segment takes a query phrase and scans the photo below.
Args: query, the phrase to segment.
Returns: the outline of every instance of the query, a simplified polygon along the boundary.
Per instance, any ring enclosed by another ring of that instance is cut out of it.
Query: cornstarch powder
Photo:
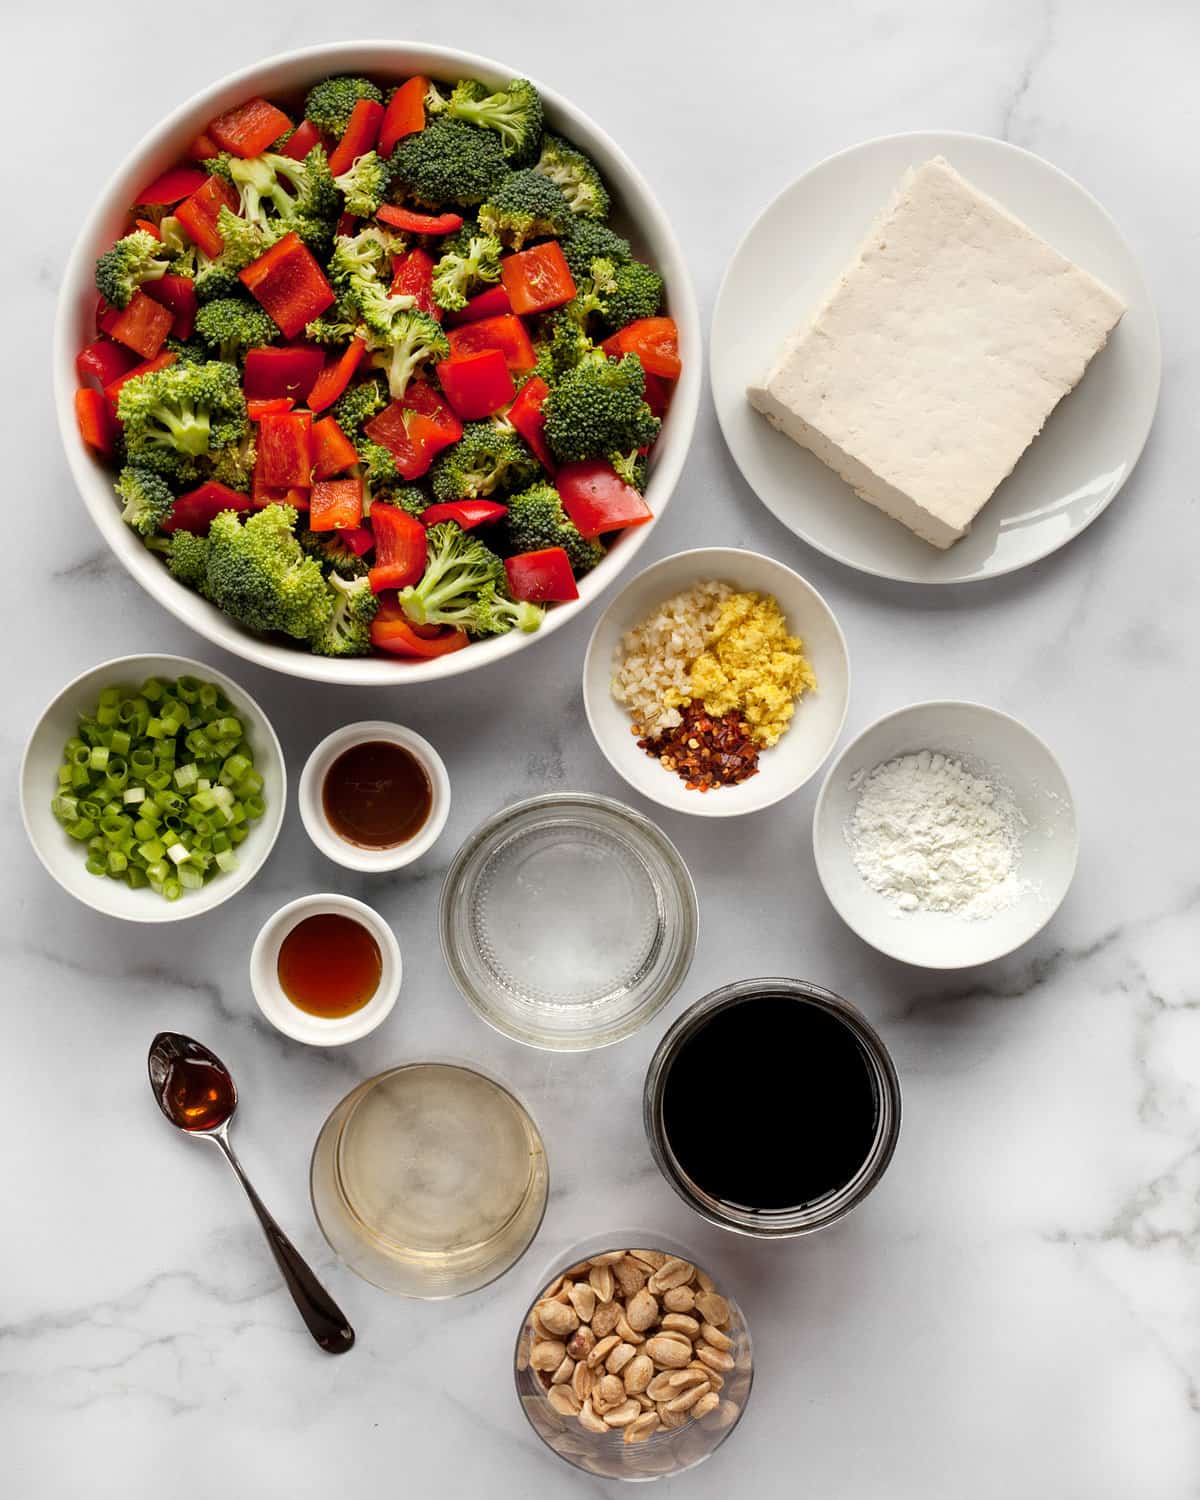
[[[867,885],[893,903],[897,915],[917,911],[945,912],[971,919],[988,917],[1011,905],[1026,887],[1018,875],[1024,819],[1008,789],[940,752],[926,750],[897,757],[851,779],[850,786],[859,788],[857,803],[845,830],[853,861]]]

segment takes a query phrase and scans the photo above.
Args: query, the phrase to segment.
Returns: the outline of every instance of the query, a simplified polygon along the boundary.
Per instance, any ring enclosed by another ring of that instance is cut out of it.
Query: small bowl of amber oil
[[[253,947],[250,963],[251,988],[262,1014],[283,1034],[310,1045],[335,1046],[357,1040],[374,1030],[392,1010],[399,993],[402,969],[400,949],[391,927],[373,908],[353,898],[328,893],[305,896],[282,907],[264,924]]]
[[[410,864],[430,849],[445,826],[450,806],[450,780],[443,760],[430,742],[407,727],[383,721],[361,721],[335,731],[320,742],[308,758],[299,784],[299,808],[304,826],[314,844],[326,856],[345,867],[368,873],[391,871]]]

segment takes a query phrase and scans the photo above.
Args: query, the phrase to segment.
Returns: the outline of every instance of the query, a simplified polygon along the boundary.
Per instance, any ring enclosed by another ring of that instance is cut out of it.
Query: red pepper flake
[[[682,723],[657,738],[639,738],[638,746],[682,778],[689,790],[707,791],[711,788],[738,784],[757,773],[759,750],[750,735],[749,726],[735,709],[720,717],[709,716],[701,701],[690,701],[682,710]]]

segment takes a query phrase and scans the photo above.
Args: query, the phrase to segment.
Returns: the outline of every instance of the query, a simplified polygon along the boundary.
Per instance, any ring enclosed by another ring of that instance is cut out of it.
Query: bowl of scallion
[[[286,771],[279,741],[263,710],[240,686],[208,665],[178,656],[128,656],[104,662],[68,683],[44,710],[26,746],[20,770],[20,800],[25,827],[37,857],[60,886],[92,909],[125,920],[150,923],[177,920],[210,911],[244,888],[265,862],[279,833],[286,797]]]

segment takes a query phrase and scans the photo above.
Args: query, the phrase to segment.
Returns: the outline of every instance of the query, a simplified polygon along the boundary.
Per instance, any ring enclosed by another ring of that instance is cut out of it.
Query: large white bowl
[[[675,554],[645,569],[620,592],[600,618],[591,637],[583,670],[583,693],[586,713],[596,741],[614,769],[641,794],[676,811],[711,817],[735,816],[763,809],[794,793],[817,772],[839,738],[848,706],[850,676],[847,644],[827,602],[804,578],[773,558],[737,548],[706,548]],[[803,695],[790,727],[775,746],[761,754],[758,773],[741,784],[704,791],[688,790],[683,780],[638,747],[628,711],[612,697],[611,688],[616,652],[622,636],[673,594],[709,578],[776,597],[791,632],[800,637],[817,679],[817,691]]]
[[[74,417],[75,355],[94,336],[94,261],[124,227],[128,206],[144,184],[172,163],[212,117],[255,93],[278,97],[298,94],[327,74],[350,72],[397,80],[419,73],[446,80],[469,75],[497,85],[526,70],[454,49],[399,42],[367,41],[314,46],[270,58],[230,76],[193,97],[153,129],[115,172],[85,221],[64,273],[53,341],[53,384],[60,429],[70,468],[91,517],[122,563],[155,599],[203,637],[244,658],[291,675],[330,683],[388,686],[453,676],[508,656],[557,629],[598,596],[629,562],[651,533],[654,522],[621,534],[602,563],[580,583],[579,600],[553,606],[537,634],[512,633],[430,661],[410,662],[383,658],[327,659],[247,633],[200,596],[180,585],[120,520],[110,472],[81,442]],[[695,425],[702,379],[702,345],[696,301],[682,253],[664,210],[636,168],[603,130],[556,92],[538,83],[550,127],[564,134],[595,160],[612,193],[614,224],[665,278],[667,309],[678,324],[683,370],[653,456],[646,498],[656,517],[665,509],[678,479]]]
[[[1069,888],[1077,862],[1078,836],[1073,800],[1063,770],[1047,745],[1021,722],[993,708],[972,702],[934,701],[911,705],[877,720],[847,746],[832,765],[824,781],[814,812],[813,839],[817,873],[834,908],[853,931],[882,953],[911,964],[934,969],[958,969],[998,959],[1034,937],[1053,916]],[[844,830],[858,799],[858,776],[897,756],[927,749],[946,753],[982,767],[1007,787],[1026,821],[1019,872],[1027,887],[1013,905],[989,917],[967,920],[952,914],[920,911],[902,913],[865,883],[854,864]]]
[[[287,790],[285,765],[279,741],[262,708],[239,685],[208,664],[179,656],[133,656],[107,660],[67,684],[45,708],[26,745],[19,776],[21,810],[26,832],[41,863],[60,886],[84,904],[106,915],[141,923],[171,922],[208,912],[238,893],[254,878],[272,850],[283,819]],[[178,900],[168,901],[147,887],[134,890],[123,882],[89,874],[85,867],[85,849],[65,832],[50,809],[65,743],[76,731],[79,714],[94,711],[101,689],[115,683],[139,684],[150,677],[175,678],[187,674],[218,685],[242,721],[258,772],[263,776],[266,810],[237,849],[238,865],[232,872],[215,876],[198,890],[184,890]]]

